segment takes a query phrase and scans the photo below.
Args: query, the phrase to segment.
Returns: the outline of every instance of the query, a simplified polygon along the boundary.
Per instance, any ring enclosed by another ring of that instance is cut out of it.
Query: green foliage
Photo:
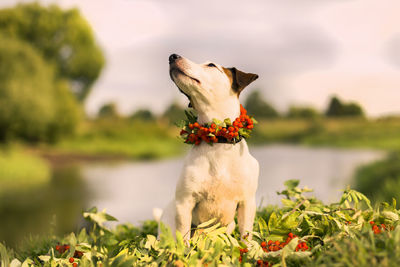
[[[362,192],[375,201],[385,201],[389,202],[393,200],[391,198],[400,199],[400,152],[393,152],[384,159],[361,167],[357,171],[355,177],[355,183],[358,190]]]
[[[342,101],[337,97],[332,97],[326,112],[326,116],[329,117],[363,117],[365,116],[364,112],[362,108],[359,104],[355,103],[342,103]]]
[[[295,119],[298,118],[310,119],[314,119],[320,116],[319,112],[314,108],[305,106],[303,107],[291,106],[289,109],[287,116],[289,118]]]
[[[79,100],[83,100],[88,94],[91,86],[98,77],[104,64],[104,58],[101,49],[95,41],[94,35],[89,25],[77,9],[63,10],[55,5],[44,7],[35,2],[28,4],[19,4],[15,7],[0,10],[0,31],[3,35],[24,41],[30,44],[38,50],[43,58],[55,68],[56,76],[62,79],[68,80],[73,86],[73,90]]]
[[[114,103],[106,103],[108,104],[104,104],[99,110],[98,114],[98,118],[102,118],[115,119],[120,117],[117,107],[118,106]]]
[[[179,121],[181,121],[185,119],[185,109],[178,104],[174,102],[165,110],[162,116],[162,118],[166,119],[170,124],[173,124]]]
[[[198,226],[190,240],[186,242],[178,231],[175,240],[170,230],[161,224],[160,226],[162,233],[159,240],[155,238],[157,224],[151,223],[150,231],[147,222],[143,228],[137,228],[128,224],[120,225],[112,231],[104,225],[106,221],[116,219],[103,212],[92,209],[84,213],[84,217],[90,222],[90,230],[83,229],[77,234],[72,233],[62,238],[54,237],[52,242],[44,242],[40,249],[48,252],[41,254],[33,254],[29,257],[23,257],[20,250],[15,254],[0,245],[0,255],[5,263],[13,260],[15,264],[31,263],[35,266],[68,266],[70,256],[81,266],[240,266],[255,266],[259,260],[268,261],[269,266],[349,266],[374,264],[374,266],[397,266],[399,262],[398,253],[400,249],[400,240],[399,211],[393,205],[385,204],[373,209],[367,206],[357,206],[362,202],[367,203],[368,199],[360,193],[350,189],[346,190],[340,202],[325,205],[313,197],[305,196],[309,189],[298,187],[298,181],[292,180],[286,183],[287,188],[280,193],[286,197],[281,208],[272,208],[268,207],[258,211],[252,240],[239,241],[234,236],[239,235],[235,231],[233,236],[226,234],[226,228],[221,226],[213,220]],[[290,233],[297,235],[286,246],[277,251],[267,251],[260,243],[267,240],[284,241]],[[306,242],[311,249],[300,252],[296,249],[298,242]],[[55,244],[67,244],[71,247],[64,251],[56,250]],[[374,234],[370,222],[379,227],[386,229]],[[248,248],[245,252],[242,248]],[[24,255],[28,255],[25,250]]]
[[[56,80],[51,67],[43,60],[38,51],[26,43],[16,40],[7,38],[0,35],[0,141],[7,141],[11,139],[20,138],[31,142],[44,141],[55,141],[61,137],[73,133],[80,116],[80,111],[76,102],[70,94],[66,85],[62,80]]]
[[[275,118],[279,116],[278,112],[268,103],[263,99],[261,94],[260,91],[253,91],[247,98],[245,102],[244,107],[247,109],[248,113],[258,119],[273,118]]]
[[[130,116],[130,119],[135,120],[152,121],[154,121],[156,118],[152,112],[150,110],[146,109],[140,109],[136,111]]]

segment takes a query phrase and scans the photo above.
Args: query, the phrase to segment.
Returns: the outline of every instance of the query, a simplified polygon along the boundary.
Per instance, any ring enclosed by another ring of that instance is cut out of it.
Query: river
[[[50,231],[56,234],[62,234],[72,231],[76,231],[82,223],[82,211],[93,206],[103,209],[123,222],[130,222],[136,225],[145,220],[152,219],[152,209],[156,207],[163,208],[173,197],[176,183],[182,167],[183,162],[182,158],[154,161],[82,162],[54,167],[52,180],[49,185],[36,191],[1,199],[0,208],[0,241],[5,241],[9,245],[13,246],[31,234],[44,234]],[[260,162],[260,173],[257,200],[258,205],[277,204],[281,201],[276,192],[284,189],[283,182],[289,179],[297,179],[301,181],[300,186],[307,186],[314,189],[315,196],[325,202],[338,201],[342,191],[347,185],[352,183],[352,177],[358,166],[375,161],[383,157],[385,153],[380,151],[356,149],[314,148],[290,145],[270,145],[250,148],[251,153]]]

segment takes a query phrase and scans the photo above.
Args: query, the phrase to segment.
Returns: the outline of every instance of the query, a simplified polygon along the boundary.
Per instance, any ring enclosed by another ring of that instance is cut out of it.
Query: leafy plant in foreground
[[[92,209],[84,213],[84,217],[90,222],[90,230],[83,229],[77,234],[72,233],[64,238],[55,237],[44,255],[36,255],[28,258],[20,257],[13,259],[14,255],[0,245],[0,253],[5,267],[8,262],[14,266],[180,266],[352,266],[356,265],[395,266],[399,263],[400,242],[399,211],[394,200],[392,204],[384,203],[373,209],[365,196],[357,191],[346,189],[340,201],[326,206],[321,201],[306,195],[311,189],[298,187],[299,181],[291,180],[285,183],[286,189],[278,193],[284,197],[280,208],[269,206],[258,211],[252,240],[237,240],[237,231],[230,235],[226,234],[226,228],[212,220],[198,226],[187,245],[178,231],[175,239],[169,229],[160,224],[162,232],[158,241],[155,235],[157,226],[155,222],[148,222],[140,229],[127,224],[119,225],[112,231],[105,225],[109,220],[114,222],[115,218],[105,213]]]

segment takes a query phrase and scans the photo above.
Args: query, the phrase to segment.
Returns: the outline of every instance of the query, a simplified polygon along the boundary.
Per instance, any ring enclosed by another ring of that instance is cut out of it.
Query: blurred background
[[[82,211],[93,206],[104,209],[124,222],[130,222],[137,225],[152,218],[152,208],[163,206],[172,198],[184,155],[189,148],[178,139],[179,129],[173,124],[183,118],[188,102],[168,77],[168,55],[177,53],[199,63],[209,60],[248,72],[257,73],[260,77],[241,94],[241,102],[259,122],[249,140],[252,154],[260,161],[261,171],[257,199],[259,206],[280,203],[275,192],[282,189],[284,180],[295,179],[315,190],[315,195],[325,201],[337,201],[341,191],[349,184],[375,201],[389,201],[400,196],[400,22],[398,1],[346,0],[217,1],[63,0],[24,1],[2,0],[0,4],[0,240],[12,248],[40,236],[65,233],[80,229]]]

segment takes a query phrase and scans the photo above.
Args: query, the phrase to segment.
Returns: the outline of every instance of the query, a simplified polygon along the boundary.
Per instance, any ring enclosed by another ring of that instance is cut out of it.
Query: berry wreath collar
[[[245,108],[240,104],[240,116],[232,123],[230,119],[228,118],[223,121],[220,121],[214,118],[212,123],[201,124],[197,122],[197,116],[190,111],[185,111],[187,118],[186,120],[182,120],[177,126],[181,128],[180,137],[185,143],[189,144],[200,145],[203,141],[211,145],[215,143],[224,143],[235,144],[239,142],[243,139],[249,138],[254,126],[257,122],[252,116],[248,116]]]

